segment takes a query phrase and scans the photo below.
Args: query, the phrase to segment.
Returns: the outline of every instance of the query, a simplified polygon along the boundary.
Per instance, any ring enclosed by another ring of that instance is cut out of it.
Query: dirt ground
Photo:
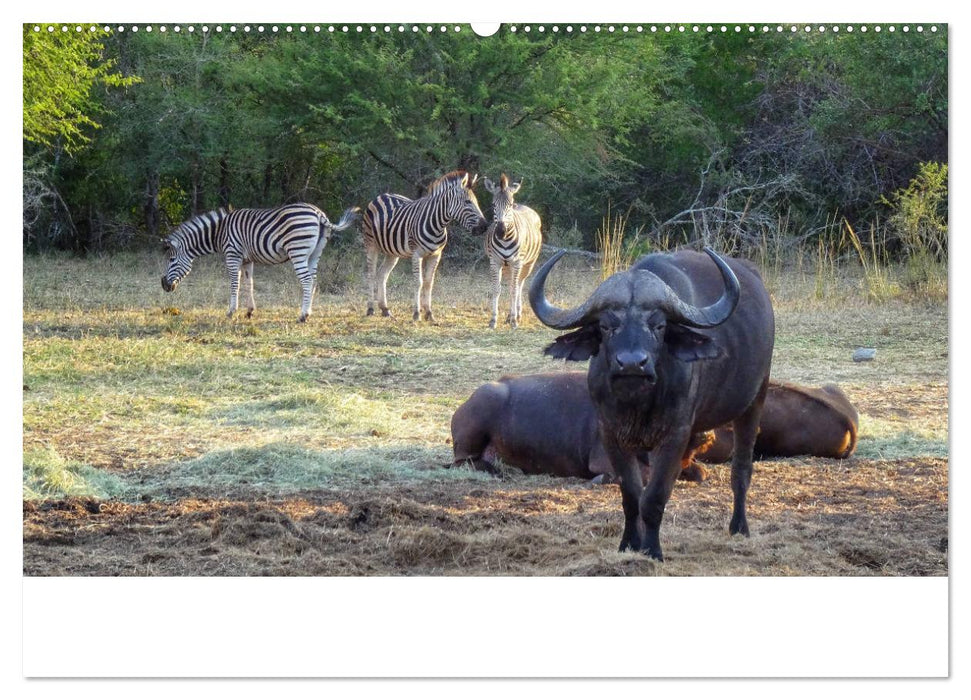
[[[861,417],[858,453],[846,461],[798,458],[757,463],[748,502],[751,538],[728,536],[732,496],[727,465],[713,466],[708,482],[677,483],[660,531],[665,562],[617,551],[623,523],[619,487],[508,472],[500,479],[441,469],[451,454],[448,427],[450,414],[482,382],[503,374],[551,370],[540,349],[552,335],[531,318],[516,332],[487,330],[484,305],[468,302],[470,283],[462,278],[442,281],[444,323],[433,325],[369,318],[339,297],[322,301],[312,324],[294,324],[292,305],[267,303],[257,321],[225,321],[221,287],[198,274],[195,301],[175,317],[147,291],[128,308],[112,308],[115,259],[95,264],[71,259],[57,275],[38,263],[24,274],[30,302],[25,304],[24,446],[36,460],[88,465],[88,473],[118,478],[125,488],[115,497],[47,495],[23,500],[23,574],[29,576],[601,576],[946,576],[948,572],[948,348],[946,304],[848,304],[838,313],[791,293],[778,301],[774,379],[813,385],[836,381],[855,404]],[[104,283],[86,287],[84,293],[109,295],[65,310],[65,281],[96,276]],[[849,356],[859,346],[878,347],[878,361],[855,364]],[[292,298],[292,273],[278,269],[281,300]],[[155,269],[144,272],[145,288],[160,296]],[[214,262],[211,279],[223,279]]]
[[[615,552],[622,528],[619,487],[519,475],[480,484],[434,484],[415,487],[386,486],[355,492],[310,493],[282,500],[261,499],[246,491],[230,498],[193,498],[136,504],[78,499],[24,503],[24,574],[29,575],[270,575],[583,575],[947,575],[947,462],[943,459],[908,459],[889,461],[793,459],[758,463],[750,498],[751,538],[729,537],[726,528],[732,505],[728,466],[715,466],[707,483],[679,483],[667,509],[661,538],[667,561],[659,564],[639,555]]]

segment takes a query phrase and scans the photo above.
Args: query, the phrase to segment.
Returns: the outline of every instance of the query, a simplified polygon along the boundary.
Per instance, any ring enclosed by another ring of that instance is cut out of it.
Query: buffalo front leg
[[[612,468],[620,483],[625,524],[618,551],[639,551],[642,547],[641,521],[639,509],[639,503],[643,485],[640,466],[634,454],[624,450],[608,439],[604,439],[604,448],[609,458]]]
[[[729,529],[730,534],[750,535],[746,512],[746,501],[753,471],[753,457],[754,447],[759,428],[761,414],[768,383],[766,379],[752,405],[739,417],[733,422],[734,442],[734,452],[731,465],[731,484],[733,492],[733,511]]]
[[[663,555],[660,543],[660,528],[667,502],[673,490],[674,484],[682,470],[681,459],[688,441],[688,435],[680,439],[673,434],[669,439],[649,452],[650,475],[647,484],[643,490],[639,502],[639,511],[644,524],[644,537],[642,541],[641,551],[648,556],[663,562]]]

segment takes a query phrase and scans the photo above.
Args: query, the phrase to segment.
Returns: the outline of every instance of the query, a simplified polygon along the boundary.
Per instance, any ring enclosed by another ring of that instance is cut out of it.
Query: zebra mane
[[[455,170],[440,177],[431,183],[426,188],[426,192],[430,194],[436,190],[441,186],[455,182],[460,180],[468,174],[467,171],[461,170]]]
[[[227,216],[230,212],[232,208],[221,208],[197,215],[182,223],[166,236],[166,241],[169,242],[181,239],[192,233],[205,232],[210,235],[214,232],[216,224]]]

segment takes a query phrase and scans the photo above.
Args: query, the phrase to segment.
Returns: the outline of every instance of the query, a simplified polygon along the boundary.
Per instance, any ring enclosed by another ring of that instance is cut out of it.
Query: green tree
[[[95,96],[95,90],[100,86],[126,86],[134,83],[136,79],[114,72],[114,61],[105,58],[101,30],[92,32],[88,26],[77,32],[73,26],[62,32],[59,26],[41,27],[36,32],[33,25],[23,25],[23,90],[24,98],[23,139],[47,147],[62,146],[69,154],[90,141],[89,131],[100,127],[95,118],[100,108]]]

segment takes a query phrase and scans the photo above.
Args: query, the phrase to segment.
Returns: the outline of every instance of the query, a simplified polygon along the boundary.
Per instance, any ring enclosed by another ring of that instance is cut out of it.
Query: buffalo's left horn
[[[717,326],[726,321],[733,312],[738,303],[740,296],[740,285],[738,279],[725,261],[710,248],[706,246],[703,251],[708,254],[719,268],[725,283],[725,290],[720,298],[711,305],[699,308],[683,301],[670,289],[664,310],[672,320],[687,326],[699,328],[709,328]]]
[[[560,330],[575,328],[583,325],[589,313],[593,310],[594,302],[594,296],[589,297],[585,302],[575,309],[562,309],[555,307],[548,302],[545,295],[545,283],[548,275],[553,267],[567,251],[561,250],[548,260],[536,273],[530,287],[528,296],[531,307],[539,320],[547,326]]]

